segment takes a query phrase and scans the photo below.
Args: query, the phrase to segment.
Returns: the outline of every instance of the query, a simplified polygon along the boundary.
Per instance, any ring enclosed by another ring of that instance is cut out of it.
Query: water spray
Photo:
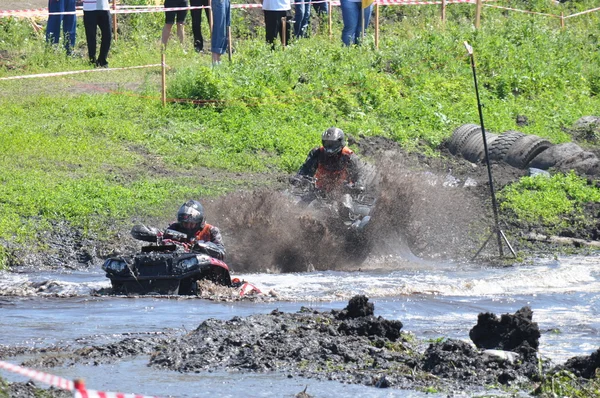
[[[464,44],[470,59],[471,66],[473,74],[474,84],[478,107],[485,158],[487,168],[491,194],[494,219],[494,227],[492,232],[478,251],[473,258],[474,260],[484,248],[495,233],[497,238],[499,253],[501,257],[504,255],[502,242],[504,241],[507,245],[514,257],[516,257],[516,254],[499,225],[497,205],[490,163],[486,136],[482,111],[482,107],[479,96],[473,48],[465,40]]]

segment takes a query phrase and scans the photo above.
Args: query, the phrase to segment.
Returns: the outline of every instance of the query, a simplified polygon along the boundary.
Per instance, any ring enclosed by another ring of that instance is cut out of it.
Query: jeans
[[[204,42],[202,32],[202,13],[205,12],[208,25],[210,26],[210,8],[205,8],[203,9],[198,9],[190,10],[191,17],[192,21],[192,28],[194,39],[194,47],[196,51],[202,51],[204,47]],[[209,6],[209,0],[190,0],[190,6]]]
[[[317,15],[324,14],[324,15],[328,14],[328,2],[323,0],[318,0],[323,2],[313,3],[313,7]]]
[[[342,38],[343,43],[347,46],[354,44],[359,44],[360,40],[362,37],[362,26],[363,16],[364,14],[365,30],[368,26],[373,7],[373,4],[366,8],[365,8],[361,14],[362,6],[360,1],[341,0],[341,7],[343,23]]]
[[[212,0],[211,5],[213,17],[213,29],[211,35],[211,53],[222,54],[227,52],[229,42],[228,41],[228,28],[231,24],[231,17],[230,0]]]
[[[110,48],[112,36],[111,27],[111,21],[110,12],[107,10],[96,10],[94,11],[84,11],[84,15],[83,18],[90,62],[97,66],[104,67],[108,66],[107,58]],[[98,26],[101,33],[101,41],[99,57],[96,60],[97,36],[96,38]]]
[[[294,34],[296,38],[304,37],[308,37],[309,28],[310,24],[310,20],[311,4],[308,2],[311,0],[298,0],[295,5],[295,13],[294,17],[295,21],[294,26]]]
[[[64,39],[64,45],[68,55],[70,55],[75,45],[76,35],[76,14],[68,14],[66,15],[49,15],[46,31],[46,42],[53,44],[58,44],[60,37],[61,22],[62,24]],[[49,14],[50,13],[75,12],[76,6],[76,0],[49,0],[48,7]]]

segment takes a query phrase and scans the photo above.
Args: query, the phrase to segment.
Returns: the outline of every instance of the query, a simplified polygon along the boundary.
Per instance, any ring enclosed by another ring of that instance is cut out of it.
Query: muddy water
[[[540,354],[558,364],[575,355],[588,355],[600,346],[600,257],[567,257],[554,260],[539,260],[530,265],[502,268],[487,268],[483,266],[399,261],[392,257],[378,259],[388,271],[350,272],[320,272],[289,274],[246,274],[237,276],[253,282],[265,291],[274,290],[280,295],[277,300],[265,302],[213,302],[200,299],[152,297],[135,298],[94,296],[93,291],[110,285],[101,271],[64,273],[0,274],[0,344],[7,346],[44,347],[55,345],[85,346],[101,344],[127,337],[184,333],[195,328],[206,318],[228,319],[255,313],[267,313],[276,308],[290,313],[308,305],[321,310],[342,309],[354,294],[366,294],[375,305],[375,314],[404,322],[403,330],[425,339],[451,337],[466,340],[479,312],[513,313],[525,305],[530,305],[541,330]],[[213,394],[221,396],[247,395],[251,391],[251,396],[291,396],[308,386],[308,392],[317,397],[348,395],[370,397],[399,396],[425,396],[421,393],[378,390],[370,387],[343,385],[334,382],[289,378],[284,374],[254,374],[219,371],[210,373],[182,374],[148,368],[143,358],[87,368],[82,365],[65,368],[38,369],[69,378],[84,377],[89,388],[108,391],[132,392],[151,395],[185,397]],[[2,376],[14,381],[25,381],[23,377],[2,372]],[[27,357],[5,358],[17,364]]]

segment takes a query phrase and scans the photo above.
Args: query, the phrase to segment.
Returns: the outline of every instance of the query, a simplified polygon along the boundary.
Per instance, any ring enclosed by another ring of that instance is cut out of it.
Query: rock
[[[479,348],[492,349],[497,349],[511,351],[518,351],[523,349],[531,354],[531,349],[536,350],[539,346],[540,331],[537,323],[532,321],[533,313],[530,307],[526,306],[517,311],[514,315],[503,314],[499,320],[496,315],[492,313],[479,313],[477,324],[470,330],[469,335],[474,344]]]

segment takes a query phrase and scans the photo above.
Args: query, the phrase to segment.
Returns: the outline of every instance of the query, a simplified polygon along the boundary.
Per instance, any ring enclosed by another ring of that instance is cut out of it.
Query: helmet
[[[322,135],[322,143],[324,148],[327,155],[333,155],[339,153],[345,145],[345,141],[344,132],[340,129],[336,127],[331,127],[325,131]]]
[[[198,201],[190,200],[183,204],[180,208],[177,215],[177,219],[179,223],[192,223],[197,224],[196,228],[200,228],[204,227],[204,210],[202,205]]]

